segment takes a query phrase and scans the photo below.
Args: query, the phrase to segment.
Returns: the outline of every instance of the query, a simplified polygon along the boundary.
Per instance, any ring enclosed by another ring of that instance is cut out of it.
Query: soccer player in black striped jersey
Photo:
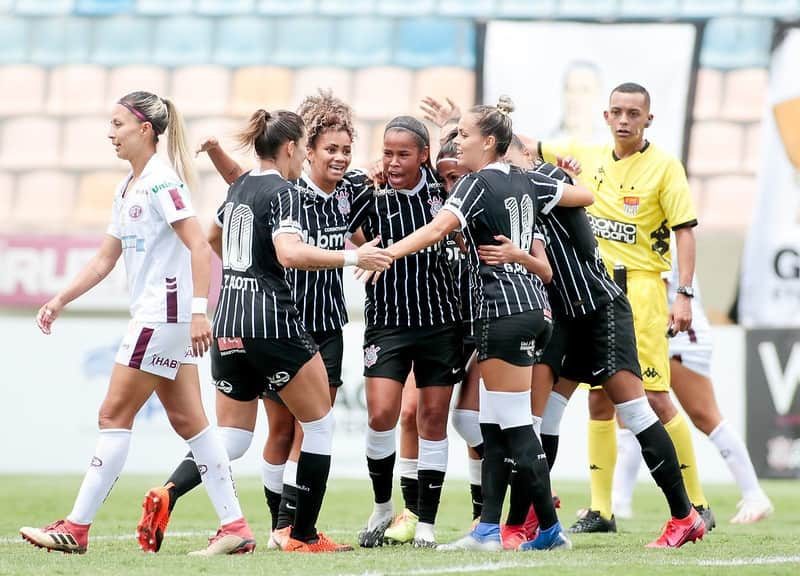
[[[697,539],[703,536],[703,524],[697,512],[691,507],[682,478],[675,449],[666,431],[645,397],[637,355],[631,307],[626,296],[609,276],[603,263],[584,210],[579,208],[557,208],[539,218],[548,236],[547,254],[554,271],[551,293],[555,320],[553,335],[533,373],[534,396],[530,403],[533,414],[542,417],[541,436],[549,466],[553,465],[558,443],[558,426],[568,400],[579,382],[601,385],[616,406],[620,419],[636,436],[654,479],[664,493],[674,518],[685,519],[692,517],[692,523],[697,526]],[[506,248],[486,245],[478,250],[486,263],[524,263],[527,257]],[[521,140],[515,139],[506,158],[527,168],[533,164]],[[535,170],[561,181],[572,181],[569,175],[551,164],[542,163]]]
[[[464,370],[459,366],[461,353],[460,312],[444,245],[440,242],[421,253],[403,258],[373,282],[368,283],[365,310],[364,360],[369,421],[367,436],[367,461],[373,486],[375,505],[366,527],[359,533],[359,545],[366,547],[381,546],[385,531],[394,516],[391,499],[393,469],[396,454],[395,431],[400,411],[403,385],[413,366],[419,396],[417,421],[419,434],[418,483],[418,521],[414,536],[414,546],[430,547],[435,545],[434,524],[447,464],[447,418],[453,385],[461,380]],[[365,239],[381,238],[382,246],[390,246],[432,220],[446,201],[444,189],[429,164],[429,132],[419,120],[401,115],[388,123],[384,135],[383,169],[387,187],[365,187],[356,195],[351,231],[360,227]]]
[[[484,502],[480,522],[470,534],[445,548],[454,549],[498,550],[502,548],[499,523],[508,475],[504,459],[509,456],[515,463],[517,472],[527,480],[530,495],[542,528],[537,538],[521,547],[535,549],[552,549],[571,545],[562,532],[551,497],[546,458],[533,431],[529,406],[531,367],[549,333],[550,311],[540,278],[519,264],[488,265],[479,261],[477,251],[478,244],[495,243],[500,235],[507,237],[516,247],[529,251],[534,248],[535,271],[546,278],[552,273],[546,259],[537,255],[542,243],[533,239],[537,213],[548,213],[556,204],[583,205],[591,203],[592,195],[586,189],[560,183],[540,174],[529,174],[501,163],[512,137],[510,112],[513,107],[506,97],[496,106],[477,106],[459,120],[457,142],[459,164],[475,172],[461,179],[442,210],[432,222],[389,248],[393,258],[401,258],[441,242],[451,232],[460,228],[470,249],[470,268],[473,274],[473,297],[477,306],[478,361],[485,385],[480,390],[480,416],[484,447],[483,484]]]

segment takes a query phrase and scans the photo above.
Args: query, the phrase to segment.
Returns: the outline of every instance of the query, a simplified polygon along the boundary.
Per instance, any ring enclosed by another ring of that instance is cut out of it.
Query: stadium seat
[[[682,2],[680,11],[675,16],[680,16],[694,18],[712,18],[727,15],[731,15],[737,13],[738,4],[739,0],[692,0]]]
[[[191,12],[193,0],[170,0],[168,3],[163,0],[137,0],[136,5],[136,10],[139,14],[148,15],[168,15],[185,14]]]
[[[121,16],[107,19],[94,23],[94,41],[91,58],[92,62],[106,66],[117,66],[131,64],[144,64],[150,61],[151,44],[158,38],[157,45],[161,45],[163,36],[154,36],[152,22],[145,18],[137,17]]]
[[[200,143],[209,137],[215,137],[229,154],[238,159],[248,157],[249,152],[242,152],[237,149],[238,144],[232,136],[246,125],[246,120],[233,118],[228,116],[219,116],[217,117],[206,117],[192,120],[187,123],[187,135],[190,148],[193,152],[199,147]],[[199,172],[216,172],[207,154],[199,154],[196,158],[196,165]]]
[[[105,16],[132,12],[134,7],[134,0],[76,0],[75,5],[75,13],[82,15],[93,16]]]
[[[108,137],[109,127],[109,121],[107,115],[102,116],[82,117],[69,118],[64,121],[61,160],[61,165],[65,168],[82,170],[87,169],[109,169],[125,170],[128,166],[126,162],[117,158],[115,151]]]
[[[501,17],[522,18],[544,18],[552,16],[555,12],[556,0],[498,0],[498,4],[496,10],[496,15]]]
[[[16,197],[13,210],[13,220],[16,225],[27,232],[48,231],[63,231],[72,212],[75,195],[76,177],[68,172],[44,170],[21,174],[18,178]]]
[[[45,66],[53,66],[68,63],[85,63],[89,61],[89,48],[91,40],[90,20],[85,18],[71,17],[49,17],[47,18],[36,18],[33,22],[31,33],[31,62]]]
[[[362,169],[366,167],[370,157],[372,132],[372,128],[370,124],[359,119],[354,119],[355,136],[352,149],[353,153],[352,157],[351,168],[358,168]]]
[[[159,40],[155,45],[153,62],[157,64],[170,67],[184,66],[207,63],[211,58],[212,36],[212,21],[206,18],[192,17],[177,17],[157,20],[154,38]]]
[[[492,16],[494,9],[494,0],[440,0],[438,9],[438,13],[449,16],[468,17],[483,17]]]
[[[319,89],[331,90],[333,94],[347,103],[351,102],[353,75],[349,70],[338,67],[313,67],[296,70],[294,74],[293,96],[292,96],[290,108],[295,109],[305,96],[316,94]]]
[[[616,0],[560,0],[558,14],[561,17],[594,18],[608,18],[616,15],[618,6]]]
[[[31,16],[54,15],[68,14],[73,10],[74,4],[74,0],[17,0],[14,7],[15,12],[20,15]]]
[[[777,17],[791,19],[796,19],[800,18],[800,0],[741,0],[740,13],[745,15]]]
[[[223,179],[215,172],[212,173],[208,172],[200,176],[196,185],[195,189],[191,191],[191,197],[193,206],[196,214],[206,230],[213,221],[217,210],[225,200],[227,191],[229,187]]]
[[[751,124],[745,128],[745,149],[742,169],[745,173],[756,174],[761,168],[762,130],[762,124],[760,122]]]
[[[273,20],[249,16],[238,17],[226,18],[220,21],[216,30],[216,39],[213,59],[214,63],[234,68],[264,64],[268,59],[267,50],[274,32]]]
[[[768,72],[765,68],[736,69],[725,74],[725,81],[724,98],[722,108],[722,118],[730,120],[744,122],[759,121],[764,113],[767,101]]]
[[[194,11],[199,14],[212,16],[229,15],[239,15],[253,13],[254,5],[254,0],[194,0]]]
[[[750,224],[752,216],[757,187],[757,183],[755,177],[732,175],[734,176],[723,176],[707,179],[704,185],[704,208],[699,217],[708,230],[735,230],[746,232]]]
[[[619,15],[624,18],[645,18],[649,19],[656,18],[670,18],[675,17],[679,10],[679,0],[621,0],[620,5]]]
[[[224,114],[226,112],[230,93],[230,70],[222,66],[215,66],[191,66],[175,70],[172,75],[172,82],[171,93],[183,114],[187,116]]]
[[[319,0],[319,10],[321,14],[338,15],[356,15],[363,16],[372,13],[375,8],[376,0]]]
[[[694,123],[691,134],[687,167],[690,173],[697,176],[722,174],[728,172],[739,173],[741,165],[744,148],[743,144],[744,132],[743,128],[733,123],[708,121]]]
[[[401,67],[421,68],[435,66],[461,66],[470,67],[474,62],[474,24],[466,21],[445,19],[447,18],[404,19],[399,23],[394,63]]]
[[[333,57],[335,65],[353,68],[361,68],[388,64],[391,57],[393,33],[393,19],[369,16],[340,19],[338,23]]]
[[[413,16],[422,16],[432,14],[434,7],[434,0],[378,0],[378,4],[377,9],[380,14],[406,17]]]
[[[317,65],[326,65],[331,63],[334,46],[334,35],[333,20],[325,18],[299,17],[293,17],[281,21],[277,27],[276,34],[276,40],[273,44],[273,52],[268,60],[275,65],[290,67],[297,67]]]
[[[315,0],[294,0],[292,3],[285,0],[257,0],[257,11],[264,14],[277,15],[289,15],[296,16],[300,14],[309,14],[315,11]]]
[[[116,188],[120,182],[126,175],[127,171],[101,171],[84,173],[80,176],[76,200],[70,221],[81,228],[89,227],[98,231],[105,230],[111,219],[111,209]]]
[[[773,31],[773,23],[770,19],[747,18],[733,18],[717,18],[710,21],[707,25],[704,32],[700,57],[701,65],[714,68],[727,69],[754,67],[768,67]]]
[[[696,77],[696,81],[695,98],[693,112],[693,120],[712,119],[720,118],[722,103],[723,79],[723,73],[718,70],[710,68],[699,68]]]
[[[28,55],[29,26],[27,19],[4,16],[0,16],[0,64],[21,63],[26,62]]]
[[[383,151],[383,143],[386,123],[387,124],[392,118],[385,117],[373,123],[369,139],[368,155],[366,164],[360,168],[366,168],[370,166],[377,160],[381,160]],[[366,138],[366,134],[363,136]]]
[[[474,104],[475,98],[476,75],[473,70],[457,67],[450,67],[446,68],[427,68],[416,72],[413,99],[414,111],[417,116],[422,114],[417,107],[424,96],[431,96],[441,100],[448,96],[460,106],[463,111]]]
[[[168,70],[162,67],[142,65],[132,65],[110,69],[109,74],[107,100],[107,105],[109,106],[123,96],[131,92],[141,90],[152,92],[161,96],[170,95],[167,90],[168,80]]]
[[[356,70],[353,97],[353,106],[355,113],[360,119],[367,120],[381,119],[411,112],[413,108],[410,100],[412,96],[412,71],[407,69],[394,67],[379,67]]]
[[[61,128],[60,124],[56,119],[41,117],[13,117],[6,120],[0,128],[0,167],[15,169],[35,167],[40,168],[52,167],[57,165],[59,160],[59,147]]]
[[[107,108],[106,87],[106,70],[103,66],[89,64],[81,65],[58,66],[51,71],[46,108],[49,113],[58,115],[67,114],[91,114],[108,112]]]
[[[45,69],[38,66],[22,64],[0,66],[0,86],[7,87],[14,86],[13,90],[9,89],[0,91],[0,115],[16,115],[36,113],[42,109],[46,87],[46,74]]]
[[[271,110],[289,107],[292,99],[292,90],[293,84],[292,71],[285,68],[266,66],[241,68],[234,72],[232,94],[230,105],[230,114],[248,117],[256,110],[260,108]]]

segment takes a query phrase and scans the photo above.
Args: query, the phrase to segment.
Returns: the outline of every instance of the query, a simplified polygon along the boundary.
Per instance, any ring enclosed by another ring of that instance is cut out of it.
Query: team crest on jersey
[[[626,215],[630,217],[635,217],[637,214],[639,209],[640,199],[636,197],[627,196],[623,198],[623,208]]]
[[[379,352],[381,348],[373,344],[365,348],[364,349],[364,366],[368,368],[376,364]]]
[[[349,215],[351,211],[351,207],[349,197],[349,195],[346,190],[340,190],[335,195],[337,202],[337,206],[340,213],[344,216]]]
[[[427,202],[430,207],[430,212],[432,217],[436,217],[436,216],[442,207],[442,199],[436,196],[428,198]]]
[[[135,205],[130,206],[128,213],[131,220],[135,221],[140,219],[143,213],[143,207],[137,204],[133,204]]]

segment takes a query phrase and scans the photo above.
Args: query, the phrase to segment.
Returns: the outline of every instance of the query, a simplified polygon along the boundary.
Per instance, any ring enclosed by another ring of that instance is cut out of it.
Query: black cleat
[[[580,514],[579,519],[566,531],[569,533],[616,533],[617,529],[614,515],[612,515],[610,520],[603,518],[598,511],[587,509]]]
[[[705,532],[708,533],[712,531],[716,526],[716,522],[714,514],[710,508],[700,505],[698,506],[693,506],[700,515],[705,525]]]
[[[367,526],[358,533],[358,543],[360,547],[367,548],[383,547],[384,539],[384,533],[394,519],[390,516],[387,520],[379,524],[370,531]]]

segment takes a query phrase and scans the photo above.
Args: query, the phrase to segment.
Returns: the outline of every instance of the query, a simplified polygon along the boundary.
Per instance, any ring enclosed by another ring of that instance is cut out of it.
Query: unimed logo
[[[781,365],[774,342],[765,341],[758,344],[758,352],[776,412],[781,415],[787,415],[791,409],[800,381],[800,342],[794,342],[790,354],[784,369]]]

